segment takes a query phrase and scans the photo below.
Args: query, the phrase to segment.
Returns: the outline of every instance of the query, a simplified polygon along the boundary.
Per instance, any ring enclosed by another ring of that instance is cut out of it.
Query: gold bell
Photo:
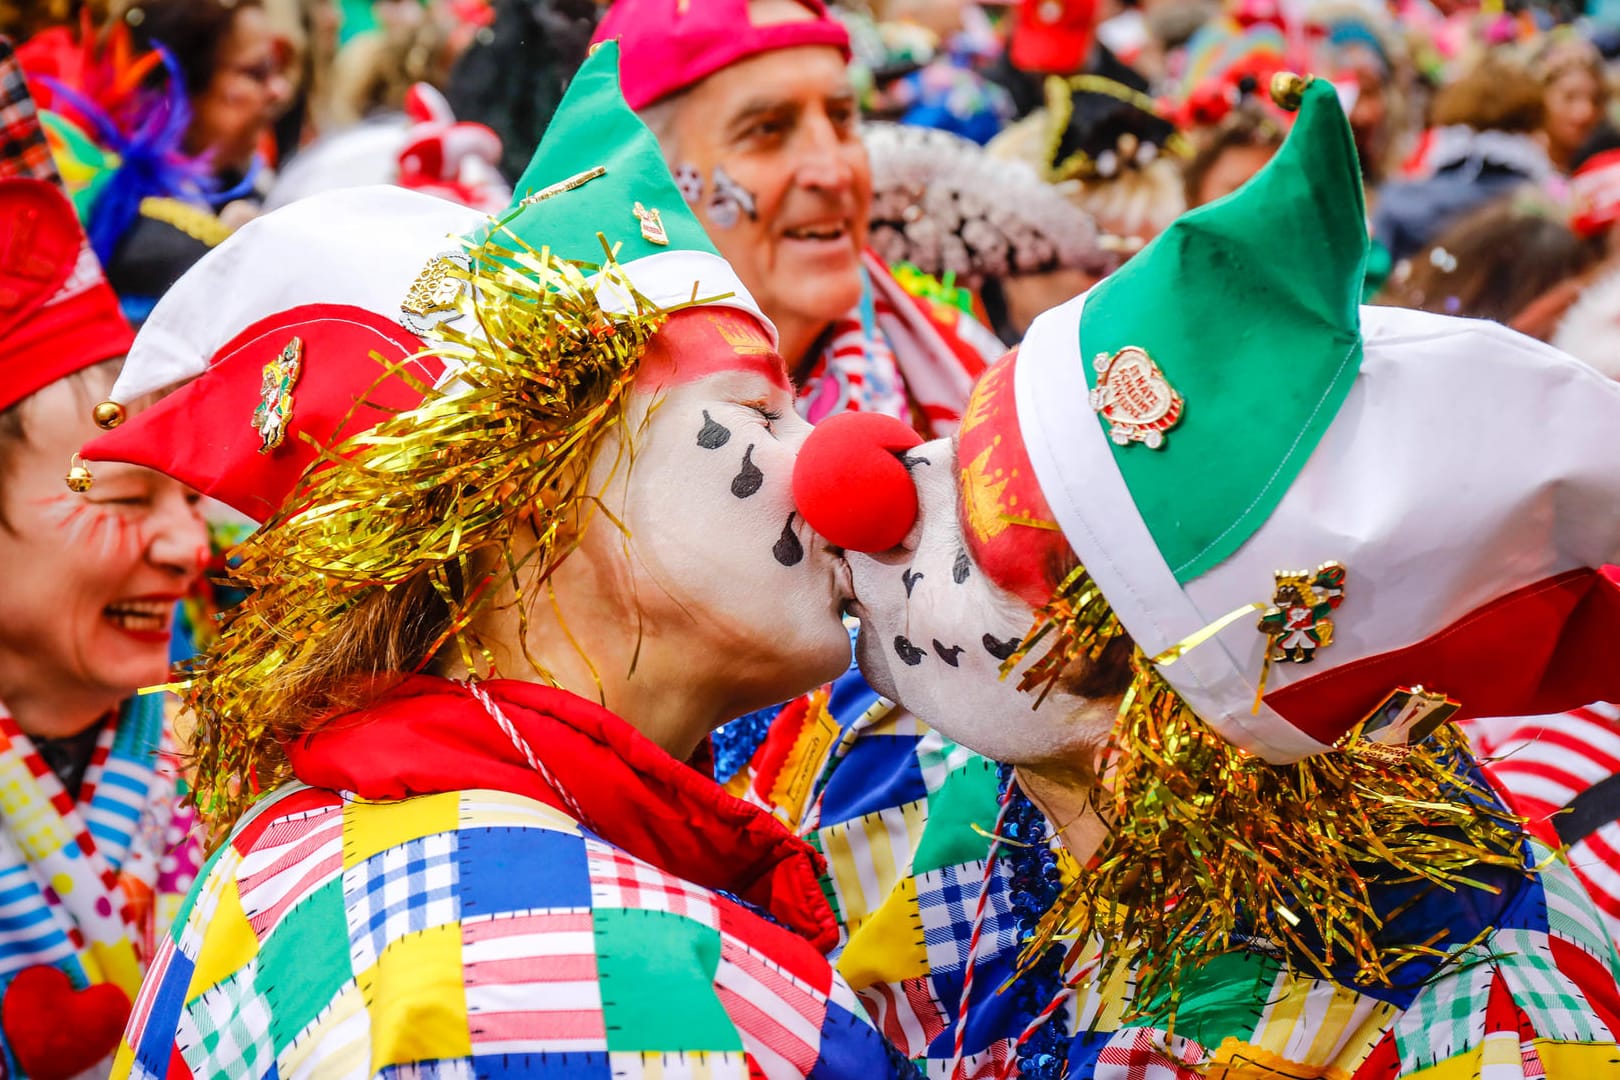
[[[1285,71],[1276,73],[1271,80],[1270,91],[1272,99],[1277,106],[1289,112],[1295,112],[1300,108],[1305,90],[1312,80],[1311,77]]]
[[[65,478],[66,486],[75,493],[84,493],[91,489],[93,482],[93,475],[76,452],[72,458],[69,470]]]
[[[126,411],[122,405],[108,399],[96,405],[93,411],[93,418],[98,427],[104,430],[111,430],[121,424],[126,417]]]

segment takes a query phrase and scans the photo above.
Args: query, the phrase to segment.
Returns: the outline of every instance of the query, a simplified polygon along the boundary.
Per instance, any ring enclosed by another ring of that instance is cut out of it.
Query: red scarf
[[[579,807],[585,827],[626,852],[697,885],[733,894],[754,904],[825,952],[837,942],[837,924],[818,883],[822,857],[767,813],[744,802],[674,758],[611,712],[568,692],[530,683],[496,679],[478,685],[497,703],[566,793],[566,798],[533,769],[481,703],[459,684],[438,678],[415,675],[378,702],[286,747],[296,776],[304,783],[377,801],[469,789],[492,789],[531,798],[570,814],[568,797]]]

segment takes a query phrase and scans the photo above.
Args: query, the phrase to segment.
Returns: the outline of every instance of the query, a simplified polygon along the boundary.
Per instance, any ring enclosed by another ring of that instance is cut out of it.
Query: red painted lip
[[[184,594],[147,594],[120,598],[106,606],[113,606],[120,603],[131,602],[158,602],[177,603],[184,599]]]

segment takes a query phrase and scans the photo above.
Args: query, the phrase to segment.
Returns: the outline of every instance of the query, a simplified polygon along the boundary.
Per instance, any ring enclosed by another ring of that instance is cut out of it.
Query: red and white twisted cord
[[[974,978],[976,953],[982,933],[984,920],[995,864],[1003,839],[1002,833],[1011,802],[1012,785],[1008,785],[1008,789],[1003,795],[992,833],[991,843],[987,854],[968,945],[968,954],[964,966],[963,985],[957,1012],[952,1061],[946,1075],[949,1080],[955,1080],[962,1065],[968,1008]]]
[[[475,697],[523,756],[528,764],[559,797],[570,812],[580,824],[590,827],[576,801],[539,758],[498,704],[476,682],[468,680],[462,684]]]

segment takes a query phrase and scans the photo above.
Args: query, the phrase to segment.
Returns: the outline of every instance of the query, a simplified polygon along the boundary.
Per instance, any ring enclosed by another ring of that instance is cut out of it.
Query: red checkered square
[[[791,1080],[809,1075],[818,1061],[821,1028],[827,1012],[827,996],[731,934],[722,934],[721,962],[714,979],[719,1000],[742,1038],[744,1047],[759,1072],[768,1080]]]
[[[624,852],[587,837],[586,843],[593,907],[663,911],[687,917],[710,927],[719,928],[719,912],[715,897],[708,891],[665,872]]]
[[[468,919],[461,922],[468,1025],[474,1052],[481,1055],[580,1052],[606,1053],[607,1045],[591,913],[583,911],[553,911]]]
[[[1205,1048],[1191,1039],[1176,1037],[1166,1042],[1164,1030],[1142,1027],[1115,1032],[1106,1046],[1100,1051],[1094,1074],[1095,1080],[1205,1080],[1206,1071],[1202,1066],[1209,1056]]]
[[[944,1031],[947,1024],[947,1015],[927,979],[918,977],[895,984],[879,982],[862,988],[859,992],[860,999],[874,1023],[885,1036],[909,1058],[922,1058],[933,1040]]]

